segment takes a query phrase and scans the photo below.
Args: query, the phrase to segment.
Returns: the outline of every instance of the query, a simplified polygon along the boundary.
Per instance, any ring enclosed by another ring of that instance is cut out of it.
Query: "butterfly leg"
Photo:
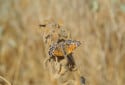
[[[51,62],[51,58],[47,58],[43,61],[44,65],[44,68],[47,68],[48,67],[48,63]]]
[[[56,73],[59,73],[61,69],[61,65],[59,61],[58,62],[58,57],[57,56],[53,56],[55,57],[55,63],[54,61],[55,65],[54,65]]]
[[[55,58],[56,63],[58,63],[58,57],[56,55]]]
[[[62,43],[61,48],[61,49],[65,59],[68,60],[66,50],[65,52],[65,47]]]

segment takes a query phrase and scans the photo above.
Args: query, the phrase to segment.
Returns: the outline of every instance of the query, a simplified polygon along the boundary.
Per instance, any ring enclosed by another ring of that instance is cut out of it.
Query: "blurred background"
[[[81,41],[82,45],[74,52],[75,60],[80,70],[82,75],[87,79],[88,85],[125,85],[125,27],[125,0],[0,0],[0,76],[2,76],[14,85],[51,85],[49,81],[48,73],[43,67],[43,61],[45,58],[45,46],[42,39],[41,31],[38,26],[39,24],[43,23],[43,20],[50,18],[56,19],[60,19],[64,22],[64,26],[68,28],[65,28],[70,31],[72,36],[72,39]],[[4,85],[1,81],[0,85]]]

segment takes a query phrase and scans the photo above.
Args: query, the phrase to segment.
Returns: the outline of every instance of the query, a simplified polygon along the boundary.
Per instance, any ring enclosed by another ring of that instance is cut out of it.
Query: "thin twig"
[[[3,77],[1,75],[0,78],[1,79],[7,83],[9,85],[11,85],[11,83]]]

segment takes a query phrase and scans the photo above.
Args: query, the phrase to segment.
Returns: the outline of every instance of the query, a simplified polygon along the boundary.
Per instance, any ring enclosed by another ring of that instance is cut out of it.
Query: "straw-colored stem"
[[[9,85],[11,85],[11,83],[3,77],[1,75],[0,78],[1,79]]]

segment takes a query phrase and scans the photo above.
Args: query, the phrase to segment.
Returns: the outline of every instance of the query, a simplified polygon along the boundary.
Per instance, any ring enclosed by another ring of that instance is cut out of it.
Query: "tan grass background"
[[[72,35],[72,39],[80,40],[82,44],[74,53],[75,57],[75,61],[80,69],[81,73],[86,79],[88,85],[125,85],[125,1],[123,0],[0,0],[0,76],[2,76],[14,85],[53,85],[48,81],[50,80],[47,71],[43,67],[43,61],[45,57],[45,46],[42,40],[41,30],[38,26],[43,20],[49,18],[53,18],[59,20],[63,20],[64,24],[67,28],[66,29],[70,31]],[[0,79],[0,85],[4,85]]]

